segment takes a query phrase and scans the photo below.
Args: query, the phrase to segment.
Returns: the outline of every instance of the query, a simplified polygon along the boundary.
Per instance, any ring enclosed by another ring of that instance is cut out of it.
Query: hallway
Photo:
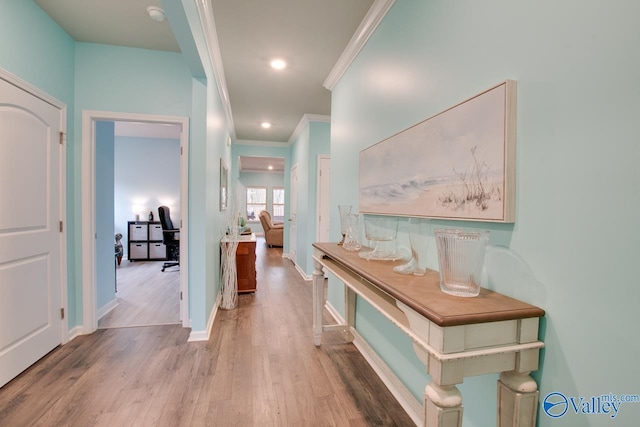
[[[311,284],[302,280],[289,260],[282,258],[282,249],[267,247],[262,238],[257,245],[258,292],[240,295],[238,309],[217,312],[210,341],[186,343],[190,331],[177,325],[102,329],[91,335],[79,337],[54,351],[0,390],[0,425],[15,426],[113,426],[284,426],[366,426],[370,425],[411,426],[412,422],[353,345],[344,343],[339,333],[327,333],[322,347],[316,348],[311,342]]]

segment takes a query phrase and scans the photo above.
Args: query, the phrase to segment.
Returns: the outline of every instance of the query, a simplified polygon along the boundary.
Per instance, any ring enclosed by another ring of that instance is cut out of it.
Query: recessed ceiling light
[[[273,69],[280,70],[284,69],[287,65],[285,61],[282,59],[273,59],[270,63],[270,64]]]
[[[166,16],[164,12],[161,8],[154,6],[149,6],[147,9],[148,14],[151,18],[152,19],[157,22],[162,22],[165,20]]]
[[[268,170],[272,170],[275,168],[271,165],[269,165],[268,168]]]
[[[260,124],[262,128],[267,129],[271,127],[271,123],[267,122],[263,122]]]

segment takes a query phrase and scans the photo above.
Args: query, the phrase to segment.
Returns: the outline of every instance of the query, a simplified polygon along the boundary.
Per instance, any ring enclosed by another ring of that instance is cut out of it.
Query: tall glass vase
[[[343,245],[346,236],[348,224],[347,221],[347,215],[351,214],[352,205],[339,205],[338,207],[340,216],[340,220],[341,232],[342,237],[338,245]]]

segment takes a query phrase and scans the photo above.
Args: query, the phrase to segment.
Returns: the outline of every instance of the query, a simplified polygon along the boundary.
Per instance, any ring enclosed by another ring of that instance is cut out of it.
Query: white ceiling
[[[211,0],[237,139],[287,143],[304,114],[330,115],[330,93],[323,84],[372,4],[374,0]],[[162,6],[161,0],[33,0],[77,41],[168,51],[180,51],[167,20],[160,23],[151,20],[147,14],[147,6]],[[269,67],[269,60],[275,56],[282,57],[290,64],[284,71],[277,72]],[[258,124],[266,119],[274,125],[269,129],[262,129]]]

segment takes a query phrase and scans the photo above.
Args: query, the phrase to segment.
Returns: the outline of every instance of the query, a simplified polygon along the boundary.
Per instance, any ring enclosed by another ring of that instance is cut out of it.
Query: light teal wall
[[[114,179],[115,151],[114,122],[98,121],[96,125],[96,166],[95,170],[96,180],[95,188],[96,198],[96,277],[97,309],[100,310],[104,306],[115,299],[115,279],[114,242]]]
[[[189,224],[190,228],[189,271],[189,308],[191,316],[192,332],[205,333],[216,300],[220,293],[220,261],[219,242],[223,235],[226,222],[224,213],[219,211],[219,192],[220,158],[229,164],[231,159],[231,149],[225,145],[230,131],[209,57],[195,2],[188,0],[181,0],[181,6],[174,11],[175,2],[164,1],[167,7],[166,12],[172,12],[169,18],[170,24],[193,75],[191,90],[192,96],[190,130],[191,140],[189,156]]]
[[[313,269],[313,257],[312,243],[316,241],[317,223],[317,210],[318,160],[318,155],[330,155],[330,150],[331,126],[329,122],[309,122],[309,137],[310,143],[308,161],[308,172],[307,187],[304,191],[308,192],[308,214],[310,221],[309,225],[306,230],[305,242],[302,242],[307,249],[307,252],[303,269],[308,276],[311,276]]]
[[[72,113],[74,85],[74,40],[34,3],[30,0],[1,0],[0,5],[0,66],[67,104],[70,113]],[[73,115],[69,114],[70,121]]]
[[[490,243],[510,248],[491,258],[489,287],[546,309],[547,313],[539,332],[546,345],[538,373],[541,401],[550,391],[588,397],[610,393],[639,393],[640,376],[635,368],[640,351],[637,335],[637,306],[640,296],[635,263],[640,243],[640,228],[635,225],[640,206],[638,194],[640,146],[638,142],[640,109],[640,59],[638,55],[640,3],[632,1],[609,3],[590,1],[537,2],[398,0],[332,93],[332,154],[331,205],[350,204],[357,206],[358,152],[507,78],[518,81],[516,222],[512,225],[435,221],[433,226],[480,227],[492,230]],[[428,379],[413,353],[409,340],[360,300],[356,320],[358,330],[420,399]],[[464,426],[495,426],[495,375],[467,379],[460,387],[464,400]],[[539,426],[635,425],[640,414],[640,404],[624,404],[614,422],[606,416],[568,414],[556,421],[539,411]],[[338,305],[339,289],[332,281],[330,300]],[[436,268],[435,246],[431,245],[430,268]],[[339,220],[332,210],[332,234],[336,234]]]
[[[296,246],[297,250],[296,263],[309,277],[313,273],[312,244],[316,239],[317,197],[317,185],[318,155],[330,153],[330,123],[310,121],[293,143],[291,148],[292,152],[292,165],[297,165],[298,186],[297,235]]]
[[[74,160],[73,169],[77,172],[74,189],[76,200],[80,200],[81,185],[80,178],[82,152],[81,131],[83,110],[93,110],[115,112],[185,116],[191,116],[191,92],[192,78],[189,70],[180,54],[165,52],[86,43],[76,43],[75,66],[75,127]],[[80,233],[81,222],[76,220],[75,225],[77,239],[74,242],[75,259],[82,260]],[[82,286],[75,287],[77,313],[82,313]],[[81,218],[80,203],[75,206],[75,218]],[[204,142],[191,139],[191,145],[198,145]],[[77,271],[77,283],[81,283],[81,271]],[[200,180],[195,179],[193,183],[205,181],[201,175]],[[196,252],[203,248],[191,249]]]
[[[292,167],[297,167],[297,199],[296,224],[297,228],[296,237],[296,247],[295,264],[305,272],[306,261],[311,250],[310,245],[311,243],[307,241],[307,231],[314,223],[314,213],[309,210],[310,190],[309,186],[310,162],[309,157],[311,140],[310,135],[310,127],[307,125],[293,143],[291,147],[292,157]]]
[[[75,219],[74,208],[76,201],[73,189],[76,171],[71,167],[74,163],[74,131],[73,127],[74,113],[74,66],[75,44],[72,38],[67,34],[32,1],[22,0],[0,0],[0,67],[10,72],[56,98],[67,105],[67,130],[68,134],[66,160],[68,166],[66,177],[67,184],[66,223],[73,224]],[[70,328],[78,323],[77,303],[74,291],[81,275],[75,274],[81,264],[71,249],[67,255],[68,285],[68,324]],[[79,230],[73,227],[67,227],[68,248],[72,249]]]
[[[204,279],[205,286],[205,322],[202,329],[204,330],[214,305],[216,298],[221,291],[220,274],[220,241],[224,236],[227,219],[224,212],[220,212],[219,188],[220,184],[220,158],[224,159],[226,164],[230,164],[231,158],[231,148],[226,145],[226,141],[230,134],[229,128],[225,124],[225,116],[223,106],[216,87],[212,74],[207,89],[207,111],[206,156],[201,157],[206,160],[205,170],[206,168],[205,182],[201,182],[200,186],[206,193],[195,192],[192,201],[195,205],[201,197],[206,200],[207,222],[200,228],[206,231],[207,240],[205,244],[206,257],[204,265],[194,267],[206,272]],[[197,155],[192,158],[192,164],[200,163],[200,159]]]

